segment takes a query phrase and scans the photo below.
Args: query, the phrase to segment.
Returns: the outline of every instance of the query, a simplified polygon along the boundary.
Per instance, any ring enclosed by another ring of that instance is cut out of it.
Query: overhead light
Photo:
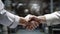
[[[27,9],[25,9],[24,12],[26,13],[30,10]]]
[[[20,3],[19,3],[20,6],[24,4]]]
[[[39,11],[40,7],[38,4],[32,4],[31,7],[32,12],[33,10],[38,11]]]

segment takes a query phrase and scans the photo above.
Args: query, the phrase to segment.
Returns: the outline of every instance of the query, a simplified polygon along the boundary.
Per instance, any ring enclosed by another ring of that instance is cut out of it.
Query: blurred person
[[[26,16],[25,13],[25,11],[24,11],[26,8],[27,7],[23,5],[19,6],[19,5],[15,7],[15,11],[17,15],[24,17]]]

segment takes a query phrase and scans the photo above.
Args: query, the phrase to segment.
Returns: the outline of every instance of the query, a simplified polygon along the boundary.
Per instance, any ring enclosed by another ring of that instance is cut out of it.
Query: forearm
[[[41,17],[42,16],[38,17],[42,20],[41,23],[46,23],[47,25],[51,25],[51,23],[54,24],[52,23],[58,22],[60,21],[59,16],[60,18],[59,13],[55,12],[51,14],[47,14]],[[58,23],[56,23],[56,24],[57,24]]]

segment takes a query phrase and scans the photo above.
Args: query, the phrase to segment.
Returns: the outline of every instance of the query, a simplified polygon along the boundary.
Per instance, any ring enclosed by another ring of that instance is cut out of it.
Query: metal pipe
[[[53,0],[50,0],[50,8],[52,14],[53,11]]]

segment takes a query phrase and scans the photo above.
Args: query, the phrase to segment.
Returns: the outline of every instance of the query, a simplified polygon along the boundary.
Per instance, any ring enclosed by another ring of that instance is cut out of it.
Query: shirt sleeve
[[[0,10],[4,8],[4,5],[2,1],[0,0]]]
[[[12,23],[11,27],[9,24],[10,28],[15,28],[19,23],[20,17],[9,12],[4,9],[0,11],[0,14],[7,17]]]
[[[20,17],[9,12],[4,9],[4,5],[2,1],[0,0],[0,14],[7,17],[11,22],[13,22],[10,28],[13,28],[17,26],[19,21]]]
[[[60,24],[60,11],[56,12],[55,12],[51,14],[48,14],[44,15],[46,18],[46,22],[48,26],[53,25]]]
[[[8,12],[6,12],[6,14],[10,21],[13,22],[11,26],[9,27],[11,28],[15,28],[19,23],[20,17],[16,15],[12,14]]]

